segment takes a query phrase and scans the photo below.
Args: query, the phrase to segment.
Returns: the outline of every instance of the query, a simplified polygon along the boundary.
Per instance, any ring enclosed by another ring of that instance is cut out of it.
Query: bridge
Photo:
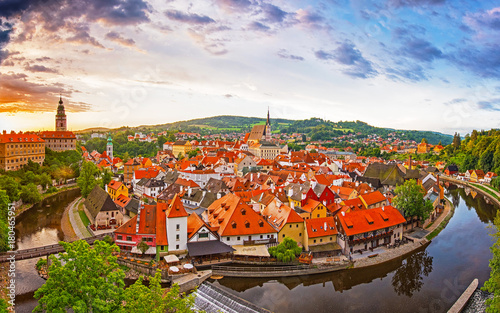
[[[15,255],[15,260],[21,260],[34,258],[46,256],[63,252],[64,248],[58,244],[49,245],[33,248],[26,249],[14,251],[4,252],[0,253],[0,263],[9,262],[12,255]],[[82,239],[88,243],[93,244],[97,240],[101,240],[107,235],[109,235],[113,233],[106,233],[95,236]]]

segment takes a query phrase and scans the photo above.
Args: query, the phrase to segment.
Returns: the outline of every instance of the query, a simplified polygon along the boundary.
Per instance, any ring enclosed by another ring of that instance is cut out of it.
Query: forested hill
[[[391,133],[396,133],[398,138],[414,140],[418,142],[425,138],[432,144],[437,144],[441,141],[444,146],[452,142],[453,136],[431,131],[399,130],[375,127],[361,121],[344,121],[334,122],[317,118],[313,118],[305,120],[299,120],[279,119],[271,118],[272,129],[274,133],[304,133],[313,140],[329,140],[335,137],[348,134],[354,134],[360,137],[364,137],[375,134],[385,138]],[[152,131],[175,130],[186,132],[196,132],[201,134],[237,132],[245,133],[250,131],[253,126],[259,124],[265,124],[266,118],[235,116],[217,116],[157,125],[147,125],[131,128],[140,131]]]

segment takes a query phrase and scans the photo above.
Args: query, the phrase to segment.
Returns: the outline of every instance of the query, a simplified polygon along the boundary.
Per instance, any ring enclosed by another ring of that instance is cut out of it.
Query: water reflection
[[[428,276],[432,271],[433,257],[428,255],[428,251],[422,251],[411,255],[403,261],[403,264],[397,269],[392,278],[392,284],[396,293],[399,295],[404,295],[411,298],[415,291],[416,292],[420,291],[423,285],[423,280],[424,276]]]
[[[480,221],[487,224],[492,223],[496,215],[497,208],[493,205],[487,203],[484,197],[479,194],[475,196],[469,192],[468,196],[465,188],[450,188],[446,194],[447,198],[451,198],[452,202],[456,208],[460,205],[460,201],[464,201],[467,208],[469,210],[475,211]]]
[[[46,199],[20,215],[16,220],[16,239],[17,250],[45,245],[54,244],[65,239],[63,231],[61,229],[61,220],[65,207],[81,194],[78,188],[55,195]]]

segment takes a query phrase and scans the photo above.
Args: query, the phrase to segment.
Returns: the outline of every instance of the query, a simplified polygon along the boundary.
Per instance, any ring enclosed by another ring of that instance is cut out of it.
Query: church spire
[[[270,125],[270,119],[269,106],[268,109],[267,120],[266,125]]]

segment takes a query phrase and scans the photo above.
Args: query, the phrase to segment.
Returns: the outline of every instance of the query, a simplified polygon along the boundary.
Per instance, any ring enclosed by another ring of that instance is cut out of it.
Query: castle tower
[[[269,108],[268,106],[268,111],[266,124],[265,131],[265,140],[267,141],[271,141],[271,130],[270,119]]]
[[[106,148],[106,152],[108,156],[112,161],[113,159],[113,145],[111,135],[110,133],[108,136]]]
[[[62,97],[60,97],[59,105],[58,105],[56,117],[56,131],[67,131],[67,124],[65,110],[62,99]]]

